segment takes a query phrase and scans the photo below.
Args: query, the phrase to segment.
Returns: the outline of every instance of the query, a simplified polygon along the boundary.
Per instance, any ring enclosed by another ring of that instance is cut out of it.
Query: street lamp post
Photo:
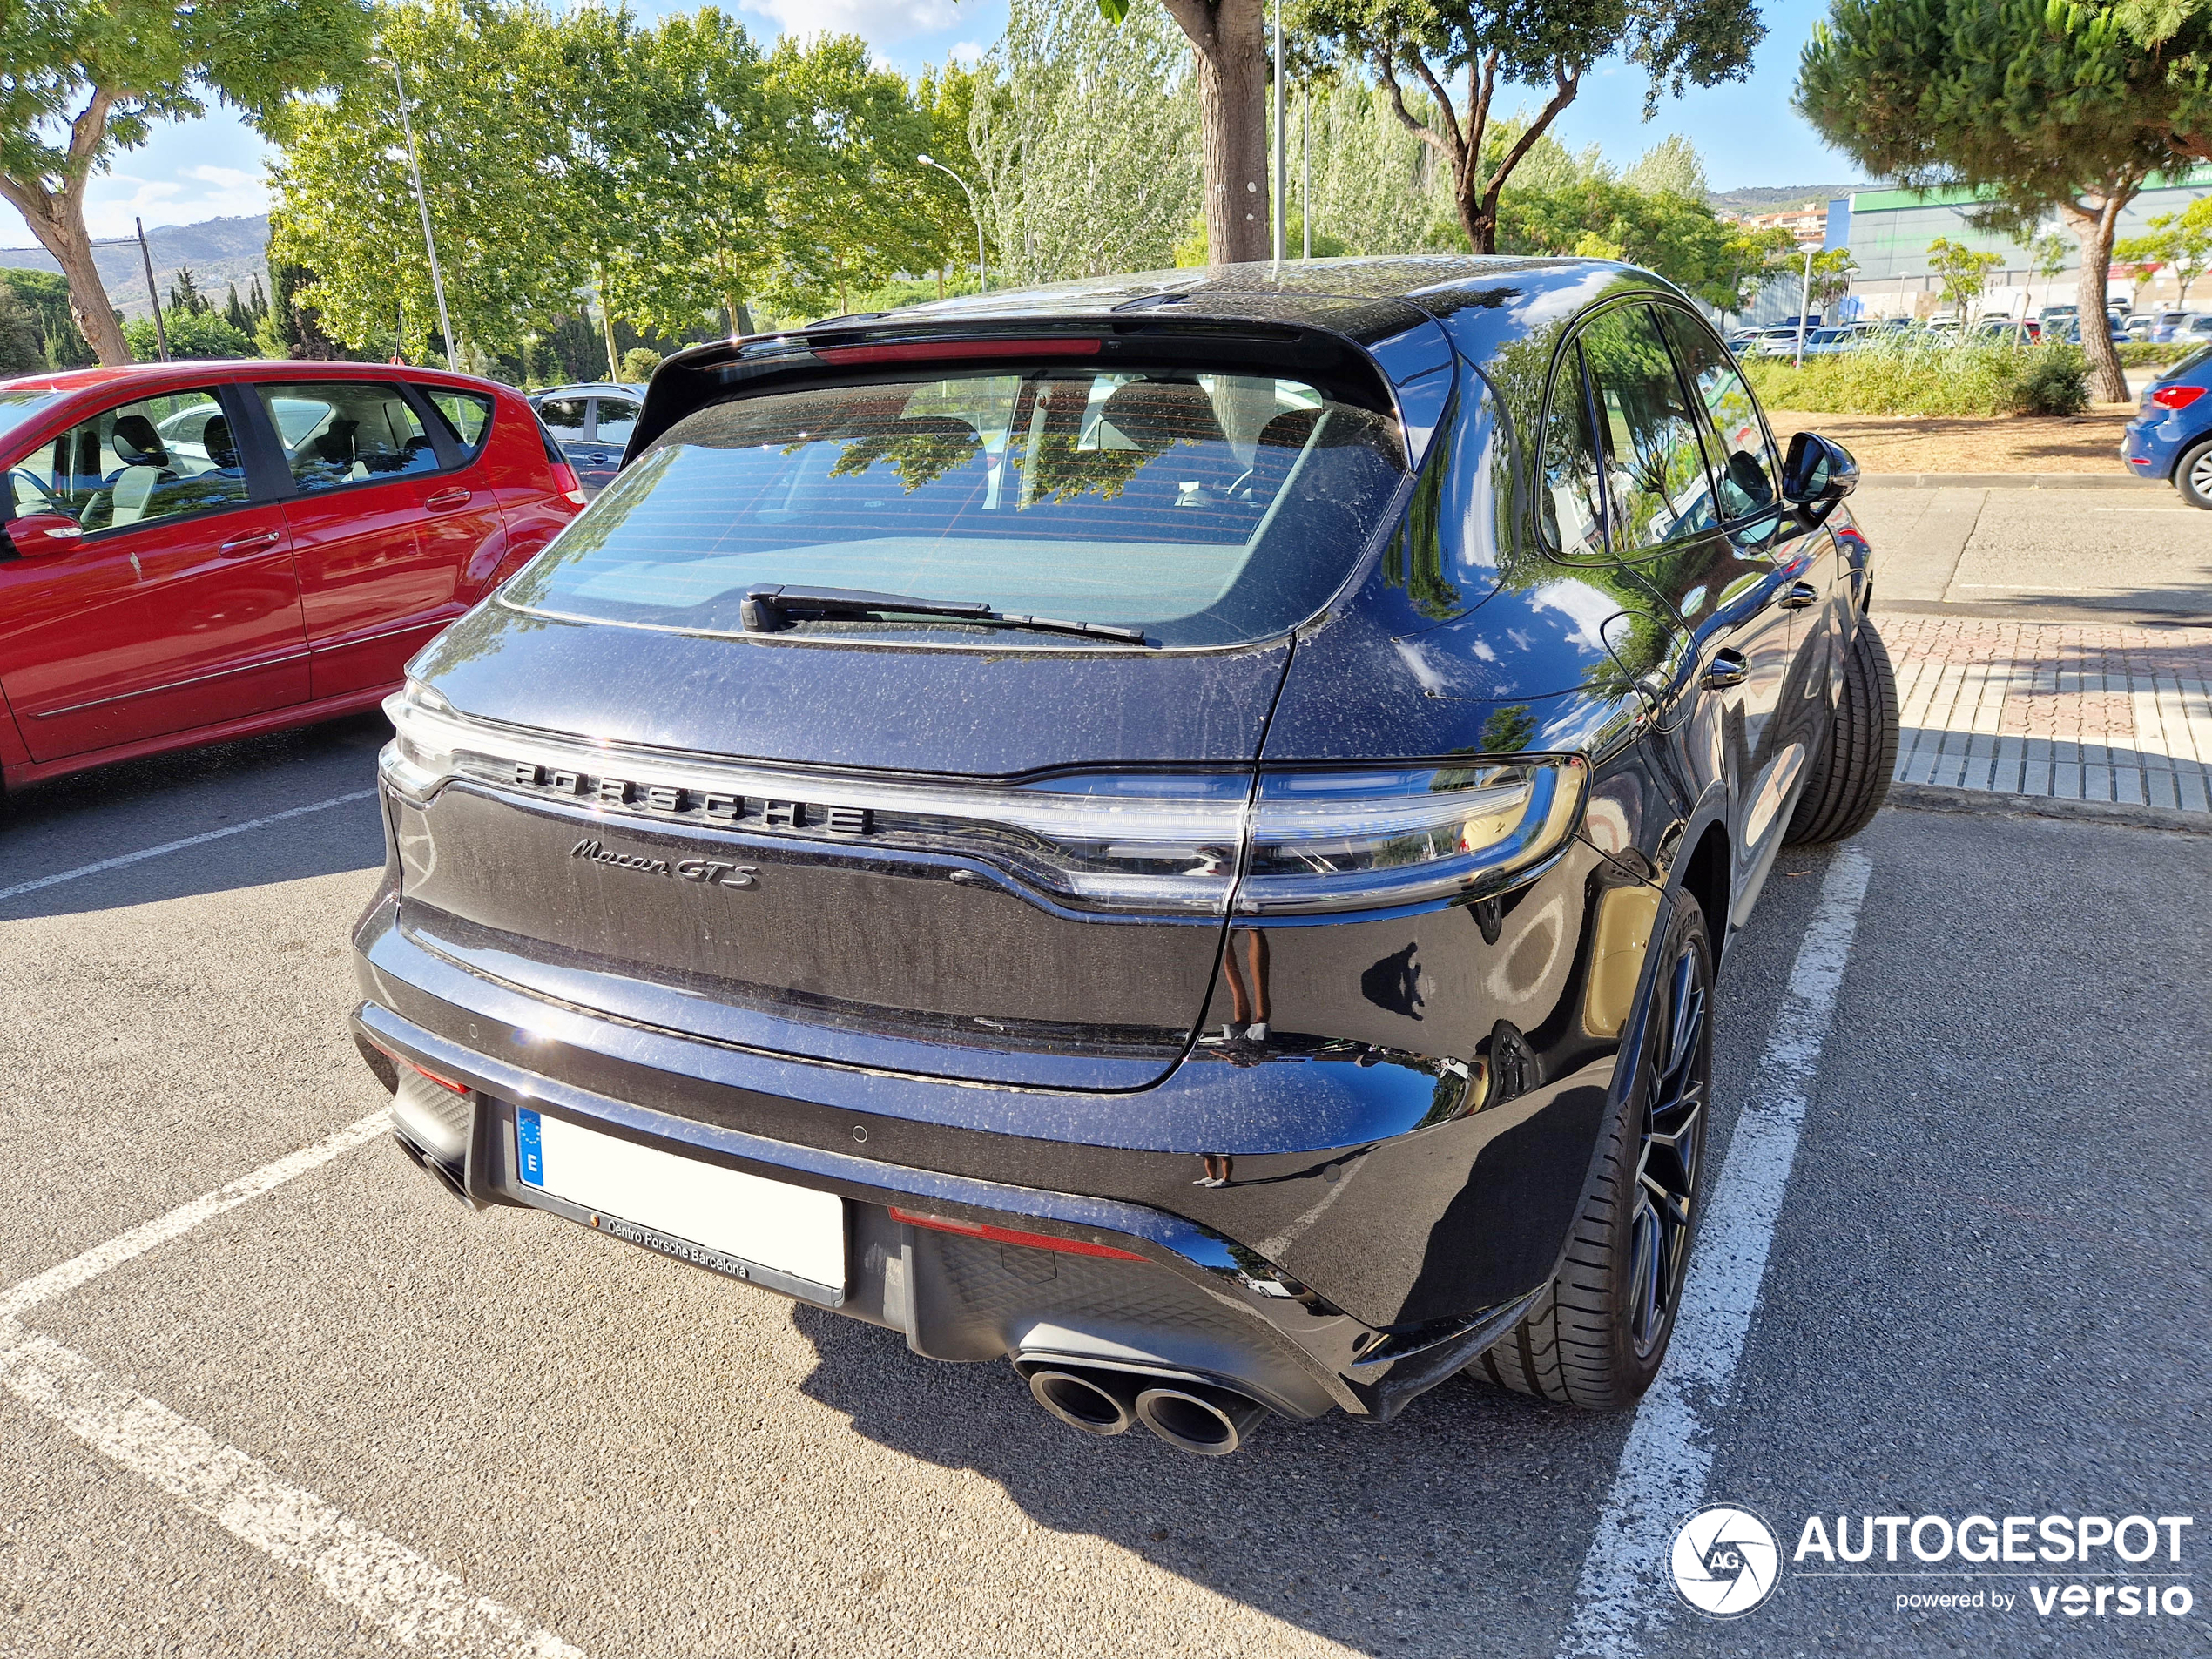
[[[392,61],[414,191],[416,197],[449,370],[457,367],[456,350],[422,181],[401,67],[395,55]]]
[[[1272,259],[1278,267],[1285,253],[1285,158],[1284,63],[1282,0],[1273,0],[1273,159]]]
[[[920,164],[944,173],[960,185],[968,199],[977,232],[979,284],[982,291],[988,292],[988,272],[985,259],[984,229],[974,192],[961,175],[924,153],[915,158]]]

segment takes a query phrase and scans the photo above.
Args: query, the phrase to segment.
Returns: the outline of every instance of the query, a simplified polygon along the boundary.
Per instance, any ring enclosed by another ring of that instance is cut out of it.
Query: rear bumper
[[[469,1085],[448,1117],[456,1133],[442,1141],[407,1115],[395,1116],[395,1136],[410,1158],[474,1206],[512,1204],[543,1209],[595,1228],[607,1220],[523,1184],[517,1174],[516,1112],[523,1104],[673,1152],[837,1195],[847,1201],[849,1280],[835,1298],[727,1263],[721,1271],[901,1333],[916,1354],[948,1361],[1074,1362],[1159,1377],[1226,1383],[1289,1418],[1312,1418],[1334,1408],[1380,1422],[1511,1328],[1524,1298],[1437,1329],[1388,1334],[1332,1309],[1305,1288],[1271,1274],[1251,1252],[1188,1220],[1151,1207],[907,1168],[849,1152],[775,1142],[604,1096],[455,1043],[373,1002],[356,1008],[353,1030],[366,1055],[415,1064]],[[1134,1261],[1020,1247],[908,1224],[890,1213],[894,1205],[958,1221],[1008,1226],[1130,1252]],[[622,1226],[619,1235],[653,1248],[658,1241]],[[668,1250],[681,1259],[713,1268],[690,1250]]]

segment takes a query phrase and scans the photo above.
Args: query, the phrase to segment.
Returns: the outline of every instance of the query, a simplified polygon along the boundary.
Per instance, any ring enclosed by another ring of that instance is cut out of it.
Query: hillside
[[[260,215],[213,219],[189,226],[157,227],[147,231],[147,241],[158,282],[165,296],[178,267],[190,266],[200,290],[220,303],[227,285],[235,281],[243,298],[252,278],[259,274],[266,285],[267,217]],[[95,258],[112,303],[128,318],[145,315],[150,309],[138,246],[135,239],[96,244]],[[57,273],[60,266],[44,250],[35,246],[0,249],[0,266]]]
[[[1709,192],[1706,199],[1712,207],[1741,214],[1773,212],[1825,202],[1868,188],[1865,185],[1841,184],[1835,185],[1781,187],[1747,187],[1724,192]]]

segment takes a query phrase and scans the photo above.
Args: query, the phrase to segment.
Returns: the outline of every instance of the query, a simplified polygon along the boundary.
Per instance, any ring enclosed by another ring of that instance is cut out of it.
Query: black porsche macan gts
[[[896,1332],[923,1356],[1015,1364],[1045,1410],[1092,1433],[1143,1425],[1193,1453],[1232,1451],[1265,1413],[1385,1420],[1456,1370],[1593,1407],[1633,1400],[1661,1364],[1701,1211],[1716,961],[1784,845],[1851,834],[1881,803],[1898,740],[1895,691],[1868,609],[1870,550],[1841,504],[1857,475],[1844,450],[1806,435],[1779,456],[1751,391],[1696,308],[1650,274],[1596,260],[1335,260],[1109,279],[866,315],[686,351],[656,374],[619,477],[543,554],[416,658],[381,765],[389,869],[356,932],[361,1049],[388,1088],[401,1148],[472,1205],[527,1204]]]

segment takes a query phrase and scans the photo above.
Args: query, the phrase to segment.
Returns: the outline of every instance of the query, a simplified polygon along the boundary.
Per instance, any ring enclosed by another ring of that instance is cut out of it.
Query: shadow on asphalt
[[[375,752],[390,733],[381,714],[365,714],[314,726],[101,767],[31,787],[0,804],[0,888],[374,786]],[[366,798],[260,831],[212,841],[114,871],[0,900],[0,916],[24,917],[71,914],[380,867],[384,856],[374,800]]]
[[[1089,1535],[1231,1599],[1359,1651],[1378,1655],[1464,1651],[1476,1619],[1508,1607],[1539,1630],[1556,1631],[1538,1609],[1568,1616],[1575,1579],[1631,1419],[1628,1413],[1600,1415],[1506,1393],[1462,1372],[1412,1403],[1392,1425],[1367,1427],[1337,1413],[1306,1424],[1268,1420],[1244,1450],[1223,1459],[1196,1458],[1164,1445],[1139,1426],[1113,1439],[1090,1438],[1046,1416],[1008,1365],[946,1365],[910,1355],[895,1334],[800,1305],[793,1322],[820,1357],[803,1392],[850,1418],[855,1431],[899,1453],[993,1480],[1038,1525],[1056,1533]]]

